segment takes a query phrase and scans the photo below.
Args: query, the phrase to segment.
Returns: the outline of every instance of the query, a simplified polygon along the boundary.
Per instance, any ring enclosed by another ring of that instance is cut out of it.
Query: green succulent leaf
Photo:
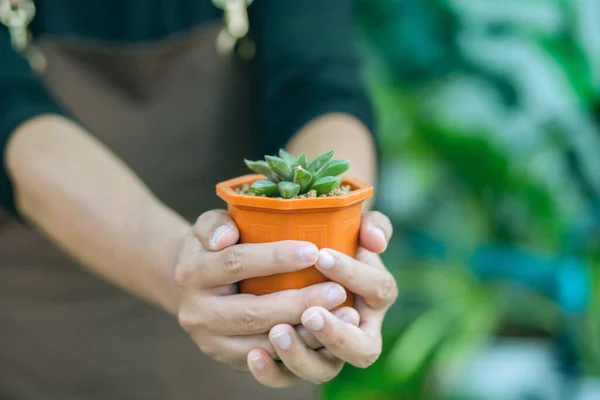
[[[333,160],[328,163],[318,172],[317,177],[318,178],[326,177],[331,176],[336,176],[341,174],[345,172],[349,169],[349,161],[345,160]]]
[[[308,163],[306,167],[310,172],[314,174],[318,171],[326,164],[330,161],[334,153],[334,151],[332,150],[328,152],[318,156],[312,159]]]
[[[293,174],[291,165],[282,158],[273,156],[265,156],[266,161],[271,170],[275,172],[282,180],[287,181],[291,181],[293,178]]]
[[[283,181],[278,184],[278,189],[280,194],[282,198],[289,199],[295,197],[299,194],[300,190],[300,186],[298,183],[290,182]]]
[[[308,192],[313,182],[314,176],[309,171],[299,166],[294,169],[294,182],[300,184],[300,194],[304,194]]]
[[[269,180],[256,180],[251,186],[251,190],[255,195],[260,196],[264,195],[268,197],[276,197],[279,193],[277,184]]]
[[[328,176],[317,179],[310,189],[316,191],[318,196],[328,193],[334,189],[338,188],[341,184],[342,180],[342,177]]]
[[[255,181],[251,186],[251,190],[255,195],[273,197],[279,196],[288,199],[293,198],[301,194],[305,194],[314,189],[319,196],[327,194],[341,185],[342,178],[337,176],[349,170],[349,162],[345,160],[332,160],[333,150],[316,157],[307,162],[306,154],[302,153],[296,157],[283,149],[279,149],[278,156],[265,156],[265,160],[256,161],[244,160],[247,167],[256,173],[264,175],[268,179]]]
[[[287,162],[287,163],[291,164],[295,163],[296,159],[293,155],[283,149],[280,149],[279,152],[278,156]]]
[[[295,162],[295,166],[301,166],[302,168],[306,168],[307,159],[306,158],[306,154],[304,153],[302,153],[296,158]]]
[[[258,160],[260,161],[253,161],[244,159],[246,166],[251,170],[256,173],[264,175],[269,179],[277,183],[279,179],[276,173],[275,174],[266,161]]]

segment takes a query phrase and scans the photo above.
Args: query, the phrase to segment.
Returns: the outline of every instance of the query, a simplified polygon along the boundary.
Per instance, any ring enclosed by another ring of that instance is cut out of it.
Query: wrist
[[[189,224],[159,201],[131,170],[97,139],[84,129],[62,117],[40,116],[21,125],[13,134],[7,149],[7,161],[21,214],[80,264],[106,280],[170,312],[176,310],[178,294],[173,283],[172,271],[184,236],[189,229]]]
[[[160,307],[169,313],[175,315],[179,306],[180,289],[175,280],[175,270],[182,247],[191,227],[188,222],[162,204],[152,204],[147,211],[143,212],[138,225],[139,239],[139,253],[142,258],[139,263],[146,263],[149,269],[145,279],[150,280],[146,283],[140,282],[146,288],[156,288],[157,292],[153,294],[154,302]]]

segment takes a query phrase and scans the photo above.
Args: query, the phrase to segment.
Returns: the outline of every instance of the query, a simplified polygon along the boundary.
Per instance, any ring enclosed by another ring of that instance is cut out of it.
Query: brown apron
[[[4,220],[0,227],[0,399],[34,400],[112,399],[310,399],[315,397],[314,387],[303,385],[291,390],[264,389],[247,373],[236,372],[205,357],[178,325],[176,319],[94,277],[58,251],[39,233],[12,220]],[[250,108],[252,88],[246,67],[216,53],[214,42],[219,27],[214,24],[149,45],[123,46],[118,47],[72,39],[46,38],[38,44],[49,60],[45,80],[56,96],[73,115],[129,165],[162,201],[192,222],[202,211],[223,206],[214,194],[214,184],[244,172],[242,158],[254,156],[252,149],[255,111]]]

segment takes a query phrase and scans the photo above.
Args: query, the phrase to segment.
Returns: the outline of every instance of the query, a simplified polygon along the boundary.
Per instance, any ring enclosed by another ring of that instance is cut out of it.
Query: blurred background
[[[324,388],[327,399],[490,400],[600,400],[600,293],[593,289],[600,284],[600,0],[359,0],[360,36],[367,63],[367,77],[380,120],[382,168],[377,207],[393,219],[396,234],[384,257],[387,265],[394,273],[400,287],[400,299],[387,318],[384,356],[367,371],[346,367],[339,379]]]

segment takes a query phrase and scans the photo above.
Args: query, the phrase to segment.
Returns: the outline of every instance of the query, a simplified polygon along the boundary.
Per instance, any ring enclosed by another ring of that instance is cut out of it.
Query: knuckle
[[[286,245],[282,244],[278,244],[273,247],[273,249],[270,255],[274,265],[282,265],[289,264],[294,259],[290,259],[287,255],[286,257],[286,250],[284,246]]]
[[[195,238],[190,236],[185,239],[184,244],[180,253],[176,264],[174,268],[174,279],[176,284],[180,287],[186,287],[189,283],[203,260],[201,243]]]
[[[248,367],[246,363],[247,362],[233,362],[235,363],[231,363],[230,366],[234,370],[243,372],[248,371]]]
[[[268,319],[266,313],[262,309],[255,307],[249,307],[243,311],[241,318],[241,322],[242,326],[245,331],[256,332],[266,332],[270,328],[268,325]]]
[[[213,229],[220,224],[224,223],[227,219],[226,213],[222,210],[210,210],[200,215],[193,226],[193,231],[195,236],[201,239],[207,239]]]
[[[207,236],[207,228],[210,228],[211,225],[210,222],[213,219],[211,210],[200,215],[196,220],[192,228],[193,233],[196,237],[201,238]]]
[[[228,314],[226,309],[215,304],[209,312],[209,319],[211,326],[215,327],[216,326],[228,326],[229,319]]]
[[[321,347],[321,345],[314,336],[314,335],[301,325],[295,328],[298,335],[306,345],[310,348],[314,350],[320,347]]]
[[[369,219],[372,224],[382,229],[389,239],[393,234],[393,226],[390,220],[387,216],[382,213],[378,211],[372,211],[369,216]]]
[[[359,265],[358,267],[355,263],[352,267],[344,268],[345,270],[345,279],[349,282],[357,282],[357,276]]]
[[[201,304],[196,304],[196,302],[191,302],[189,296],[179,311],[177,315],[178,322],[182,329],[189,333],[196,332],[205,331],[207,326],[206,321],[206,313],[198,310],[203,310],[207,307]]]
[[[332,381],[338,375],[338,371],[329,371],[329,370],[323,373],[319,376],[317,384],[323,384]]]
[[[398,290],[396,282],[394,278],[390,275],[391,276],[386,277],[378,289],[377,294],[378,299],[383,303],[387,305],[395,302],[398,296]]]
[[[191,269],[180,263],[178,263],[175,267],[175,273],[174,280],[176,285],[180,288],[184,288],[189,280],[192,274]]]
[[[223,267],[224,271],[229,275],[240,275],[243,269],[242,258],[243,258],[241,248],[238,246],[232,246],[224,250]]]
[[[346,339],[344,335],[340,333],[335,338],[331,340],[328,347],[335,351],[336,350],[340,349],[345,345]]]
[[[329,306],[329,302],[327,298],[327,284],[318,284],[307,288],[297,290],[294,296],[295,302],[295,307],[298,313],[302,314],[306,310],[313,307],[322,307],[326,308]]]
[[[227,364],[229,363],[226,357],[220,352],[215,351],[211,351],[211,355],[208,357],[210,357],[214,360],[222,364]]]
[[[372,216],[372,220],[379,222],[385,229],[391,229],[391,222],[387,216],[381,212],[379,211],[373,211],[371,215]]]
[[[196,221],[195,226],[200,226],[204,225],[208,222],[212,221],[216,216],[217,218],[219,210],[211,210],[204,212],[198,217]]]
[[[197,218],[195,224],[193,225],[197,226],[202,225],[202,223],[206,221],[209,218],[211,211],[207,211],[205,212],[204,212]]]
[[[298,307],[299,310],[305,310],[319,304],[317,300],[323,298],[323,290],[318,287],[311,287],[306,290],[300,289],[295,291],[294,297],[295,301],[294,302]]]
[[[365,369],[369,367],[375,363],[379,358],[381,354],[381,350],[379,349],[375,351],[367,354],[365,356],[361,357],[356,366],[361,369]]]
[[[200,318],[198,317],[197,313],[192,313],[186,310],[181,310],[178,314],[178,320],[179,324],[186,332],[190,332],[198,328],[201,324]]]
[[[375,218],[383,222],[390,222],[389,218],[386,215],[379,211],[374,211],[374,214]]]
[[[222,362],[220,360],[221,356],[221,352],[218,350],[216,346],[208,344],[198,344],[198,346],[201,352],[208,357],[218,362]]]
[[[292,358],[291,358],[287,361],[290,365],[290,370],[304,373],[309,372],[310,369],[308,365],[307,360],[303,357],[294,357]]]

